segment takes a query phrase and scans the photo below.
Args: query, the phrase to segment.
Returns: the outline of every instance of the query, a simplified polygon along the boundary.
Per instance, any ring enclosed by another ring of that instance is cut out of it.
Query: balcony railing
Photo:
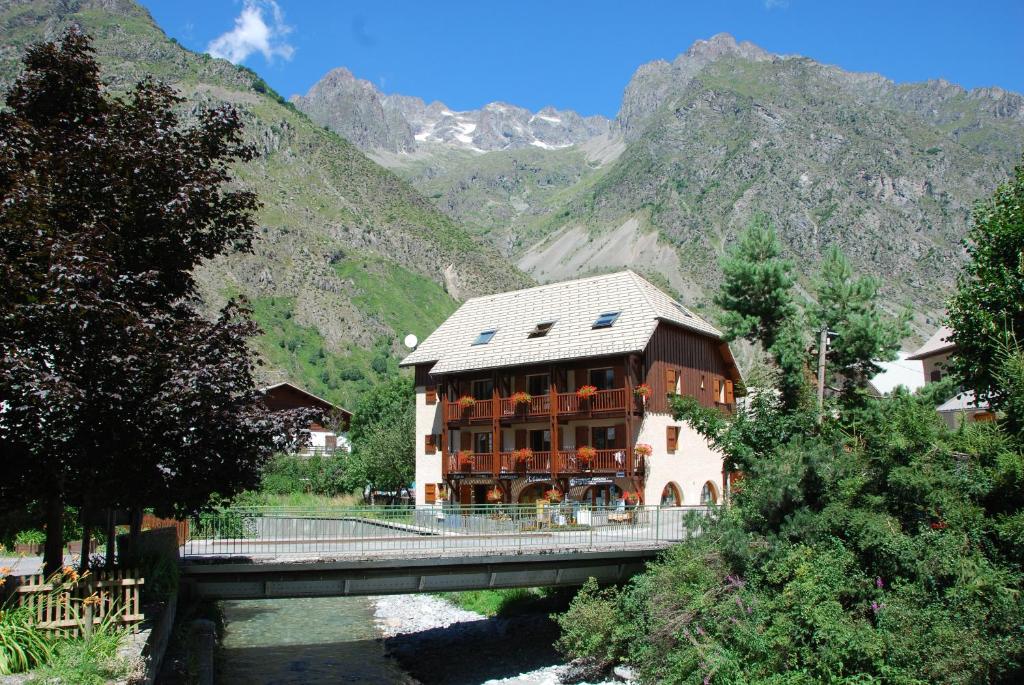
[[[558,393],[558,414],[586,414],[600,412],[625,411],[626,407],[626,391],[624,387],[619,389],[600,390],[590,398],[581,398],[575,393]]]
[[[634,454],[631,459],[631,450],[624,448],[596,449],[596,456],[589,462],[579,457],[575,449],[553,451],[536,451],[529,457],[521,457],[517,452],[483,453],[466,453],[462,461],[456,453],[448,455],[445,461],[446,473],[457,473],[492,476],[504,475],[510,477],[529,474],[608,474],[625,473],[632,475],[644,472],[643,458]]]
[[[590,398],[581,398],[574,392],[540,395],[534,397],[527,403],[517,402],[510,397],[497,399],[498,418],[508,420],[535,418],[549,416],[552,411],[552,397],[557,403],[557,411],[559,415],[579,415],[586,416],[622,412],[626,411],[629,406],[626,388],[607,389],[601,390]],[[495,400],[477,400],[472,406],[464,407],[457,401],[445,400],[443,409],[445,422],[466,422],[490,420],[494,419]]]

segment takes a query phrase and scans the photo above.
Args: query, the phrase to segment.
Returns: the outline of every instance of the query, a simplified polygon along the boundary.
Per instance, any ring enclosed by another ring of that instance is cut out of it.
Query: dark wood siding
[[[436,380],[431,378],[429,374],[429,370],[433,366],[433,362],[426,364],[420,364],[415,366],[415,386],[431,386],[436,385]]]
[[[666,395],[676,389],[668,386],[678,373],[681,393],[698,399],[702,406],[714,407],[717,396],[712,392],[715,385],[731,377],[732,368],[723,354],[720,341],[660,322],[644,353],[644,367],[646,382],[651,386],[652,392],[647,405],[652,412],[669,412]]]

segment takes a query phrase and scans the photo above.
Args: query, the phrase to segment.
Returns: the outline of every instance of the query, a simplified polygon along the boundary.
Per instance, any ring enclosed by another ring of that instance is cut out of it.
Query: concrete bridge
[[[540,586],[576,586],[593,576],[603,584],[622,582],[641,570],[663,550],[697,533],[712,510],[690,507],[583,508],[566,505],[551,507],[492,505],[482,507],[424,508],[368,508],[322,511],[283,509],[233,509],[193,522],[191,538],[180,549],[183,588],[197,597],[219,599],[397,594]]]

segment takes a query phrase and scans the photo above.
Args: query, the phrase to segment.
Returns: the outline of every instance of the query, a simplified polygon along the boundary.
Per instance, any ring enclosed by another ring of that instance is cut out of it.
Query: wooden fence
[[[105,620],[111,620],[118,624],[130,626],[134,630],[143,617],[140,600],[140,590],[145,581],[136,571],[115,569],[93,572],[73,583],[65,583],[67,576],[58,576],[55,583],[47,581],[42,574],[7,577],[4,588],[15,604],[29,608],[34,614],[38,627],[64,637],[77,637]]]
[[[141,526],[142,530],[152,530],[166,528],[176,528],[177,541],[179,546],[183,545],[189,540],[189,522],[175,519],[160,518],[148,513],[143,515]]]

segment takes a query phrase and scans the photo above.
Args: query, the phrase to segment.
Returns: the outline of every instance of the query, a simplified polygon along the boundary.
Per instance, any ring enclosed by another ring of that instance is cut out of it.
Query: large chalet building
[[[703,406],[734,410],[734,384],[741,379],[730,349],[716,329],[631,270],[468,300],[401,363],[416,370],[416,503],[530,503],[554,489],[564,498],[595,504],[612,504],[627,496],[646,504],[687,505],[721,502],[726,486],[722,457],[691,427],[672,418],[667,395],[674,393],[695,397]]]

